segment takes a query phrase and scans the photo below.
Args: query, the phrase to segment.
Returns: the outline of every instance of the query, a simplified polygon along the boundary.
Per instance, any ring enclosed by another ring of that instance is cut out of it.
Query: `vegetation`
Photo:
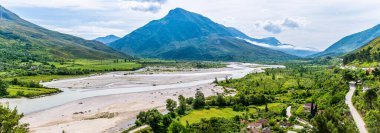
[[[38,60],[27,60],[27,62],[23,62],[22,60],[11,60],[1,63],[10,64],[3,66],[0,70],[1,74],[0,79],[3,79],[2,88],[7,88],[7,95],[0,95],[0,96],[5,97],[29,97],[29,98],[58,93],[60,90],[53,88],[42,87],[39,82],[46,82],[58,79],[76,77],[96,73],[110,71],[124,71],[140,69],[142,65],[131,60],[127,59],[101,60],[75,59],[69,60],[59,60],[46,62],[36,59]]]
[[[265,73],[250,74],[240,79],[230,79],[228,78],[224,81],[215,81],[220,85],[227,88],[234,88],[236,91],[226,91],[222,94],[216,96],[204,97],[201,92],[197,92],[195,96],[190,102],[182,96],[178,97],[179,105],[174,111],[172,106],[166,106],[171,110],[169,114],[173,120],[179,118],[179,122],[174,122],[175,128],[171,127],[173,129],[189,132],[209,131],[212,132],[237,132],[247,130],[246,125],[250,122],[254,122],[260,119],[265,119],[270,123],[263,127],[270,127],[270,130],[277,132],[282,132],[294,129],[290,127],[284,127],[283,123],[297,124],[305,127],[301,131],[324,132],[357,132],[354,122],[345,103],[345,96],[348,91],[348,83],[351,79],[350,74],[347,74],[347,70],[341,69],[337,67],[330,67],[318,65],[297,64],[289,63],[285,69],[266,69]],[[292,106],[293,110],[291,112],[293,116],[287,120],[286,111],[286,106]],[[304,108],[307,102],[311,108]],[[372,94],[369,99],[375,99]],[[172,100],[166,101],[169,104]],[[165,126],[160,127],[165,129]],[[309,122],[313,127],[308,124]],[[213,127],[219,127],[218,129]]]
[[[97,41],[91,41],[87,40],[77,37],[49,30],[29,22],[21,18],[17,15],[8,10],[3,7],[0,7],[2,12],[2,18],[0,21],[2,26],[0,28],[0,58],[7,57],[16,57],[38,59],[68,59],[82,58],[89,59],[101,59],[124,58],[129,58],[129,56],[118,52]],[[34,57],[29,55],[38,55]],[[20,54],[24,56],[16,56]]]
[[[380,132],[380,97],[380,70],[377,68],[373,69],[375,70],[370,69],[366,70],[361,69],[349,70],[346,71],[347,78],[349,78],[353,80],[354,81],[358,81],[356,87],[357,85],[357,89],[354,94],[353,99],[353,103],[356,108],[361,114],[366,124],[366,127],[369,132],[373,133]]]
[[[201,69],[214,68],[219,68],[226,67],[226,64],[222,62],[216,62],[198,61],[180,61],[168,60],[150,59],[141,59],[137,61],[137,62],[141,64],[145,67],[168,67],[184,69],[195,68]]]
[[[3,133],[26,133],[29,131],[28,126],[28,124],[23,124],[19,123],[19,120],[24,116],[19,114],[18,113],[16,109],[14,109],[12,110],[7,107],[0,105],[0,132]]]
[[[369,63],[373,62],[377,67],[377,63],[375,63],[380,61],[380,37],[378,37],[367,44],[363,47],[357,50],[356,51],[345,56],[344,57],[344,64],[348,64],[352,63],[356,64],[361,65],[364,63]]]
[[[227,108],[229,107],[225,108],[215,108],[196,110],[192,111],[188,114],[180,118],[180,123],[184,125],[197,123],[201,122],[202,119],[206,119],[207,120],[214,117],[222,117],[228,119],[230,119],[238,115],[242,115],[245,113],[255,113],[257,109],[251,108],[250,107],[248,111],[235,111],[231,108]]]

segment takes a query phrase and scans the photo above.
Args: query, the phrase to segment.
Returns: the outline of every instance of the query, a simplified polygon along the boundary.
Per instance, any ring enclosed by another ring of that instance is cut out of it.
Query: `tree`
[[[190,98],[186,98],[186,102],[189,106],[190,105],[193,103],[194,99],[193,97],[188,97]]]
[[[4,107],[0,105],[0,132],[3,133],[25,133],[29,132],[28,125],[29,124],[20,124],[19,121],[23,116],[23,114],[18,114],[17,110],[15,109],[12,110],[7,107]]]
[[[7,89],[8,87],[8,83],[2,80],[0,80],[0,97],[2,97],[8,95]]]
[[[281,115],[285,117],[286,117],[286,111],[287,113],[285,106],[281,111]]]
[[[163,115],[156,109],[152,109],[154,110],[149,110],[146,112],[143,111],[139,113],[139,115],[137,117],[137,121],[147,124],[151,127],[154,132],[161,132],[162,130],[162,125]]]
[[[330,109],[327,109],[321,114],[314,117],[313,124],[313,132],[318,133],[328,133],[335,132],[339,133],[344,132],[348,132],[346,128],[345,129],[344,124],[341,124],[342,122],[337,115],[340,115],[335,113],[334,109],[328,108]]]
[[[163,116],[163,120],[162,121],[163,125],[165,128],[169,127],[169,126],[172,122],[172,118],[170,114],[167,114]]]
[[[166,102],[166,109],[171,112],[175,111],[175,110],[177,106],[177,102],[171,99],[167,99]]]
[[[268,112],[269,110],[267,105],[269,104],[266,104],[265,107],[265,112]]]
[[[375,89],[370,89],[366,91],[364,95],[364,98],[367,103],[369,103],[370,108],[372,108],[372,101],[375,99],[377,99],[377,95]]]
[[[168,132],[171,133],[181,133],[185,131],[186,129],[182,124],[177,121],[173,121],[170,125],[168,129]]]
[[[185,97],[183,95],[179,95],[178,100],[181,101],[185,101]]]
[[[221,94],[218,94],[217,96],[216,103],[217,101],[217,105],[222,106],[226,106],[226,102],[224,98]]]
[[[179,105],[177,109],[177,113],[180,115],[184,115],[186,111],[186,102],[185,98],[181,95],[180,94],[178,98],[179,102]]]
[[[197,91],[195,95],[194,103],[193,104],[193,108],[196,109],[202,108],[205,104],[205,99],[204,95],[201,91]]]

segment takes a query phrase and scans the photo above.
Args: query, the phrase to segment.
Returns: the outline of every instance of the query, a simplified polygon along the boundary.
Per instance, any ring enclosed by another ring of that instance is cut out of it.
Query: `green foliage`
[[[163,123],[162,122],[164,116],[157,110],[155,109],[151,110],[146,111],[148,112],[140,112],[137,117],[137,121],[135,122],[139,122],[147,124],[151,127],[154,132],[161,132],[162,130]],[[135,123],[140,125],[142,125],[139,123]]]
[[[379,57],[380,49],[380,37],[377,37],[377,38],[373,40],[367,44],[363,47],[359,49],[352,53],[348,54],[344,56],[344,60],[343,63],[346,64],[352,63],[355,61],[362,62],[376,62],[380,61],[380,55]]]
[[[364,119],[366,123],[366,126],[369,132],[372,133],[376,133],[380,132],[380,110],[371,110],[369,111],[365,114],[365,115]]]
[[[8,95],[7,88],[9,87],[8,83],[0,79],[0,97],[4,97],[4,96]]]
[[[42,60],[51,58],[68,58],[103,59],[118,58],[129,57],[114,50],[99,42],[95,41],[86,40],[81,38],[57,32],[46,29],[24,20],[15,14],[8,10],[0,6],[3,16],[13,16],[8,18],[4,18],[0,20],[1,24],[0,37],[0,60],[3,59],[16,60],[23,59],[24,61],[33,60]]]
[[[186,102],[185,98],[181,95],[180,94],[178,98],[179,104],[179,105],[177,109],[177,113],[180,115],[184,115],[187,109]]]
[[[213,117],[208,120],[206,119],[202,119],[201,122],[190,125],[189,130],[192,132],[201,133],[199,132],[212,133],[217,133],[236,132],[240,132],[241,125],[236,123],[235,121],[229,119],[214,117]]]
[[[171,112],[175,111],[175,110],[177,106],[177,102],[171,99],[167,99],[166,102],[166,109]]]
[[[181,124],[186,125],[187,123],[191,124],[200,122],[202,118],[203,119],[209,119],[213,117],[222,117],[228,119],[230,119],[236,116],[239,116],[244,114],[247,113],[247,112],[240,111],[242,112],[236,111],[235,112],[232,108],[228,107],[229,108],[212,108],[208,109],[194,110],[192,111],[188,114],[180,118],[180,120]],[[249,113],[256,113],[256,109],[251,108],[247,108]]]
[[[0,132],[3,133],[25,133],[29,132],[28,125],[26,124],[20,124],[19,121],[23,116],[23,115],[18,114],[17,110],[15,109],[12,110],[6,107],[4,107],[0,105],[0,123],[1,121],[0,128]]]
[[[377,100],[378,95],[377,97],[376,90],[374,89],[371,89],[367,90],[364,94],[364,99],[369,105],[367,106],[372,107],[372,103],[376,98]]]
[[[181,123],[177,121],[173,121],[170,125],[168,129],[168,133],[182,133],[186,131],[186,129]]]
[[[204,95],[201,91],[197,91],[195,95],[194,103],[193,104],[193,108],[196,109],[203,108],[201,107],[205,106],[205,99]]]
[[[314,118],[313,125],[315,125],[313,129],[313,132],[318,133],[333,133],[352,132],[356,132],[355,126],[353,121],[342,123],[342,121],[340,119],[340,114],[336,113],[336,110],[332,109],[328,109],[324,111],[319,115],[318,115]]]
[[[248,110],[248,108],[240,103],[238,104],[236,104],[232,106],[233,111],[244,111]]]

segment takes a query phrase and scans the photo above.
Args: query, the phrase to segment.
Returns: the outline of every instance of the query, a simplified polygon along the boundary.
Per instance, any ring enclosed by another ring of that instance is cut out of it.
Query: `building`
[[[248,124],[247,128],[250,129],[261,129],[262,127],[262,123],[254,122],[256,123],[252,123]]]

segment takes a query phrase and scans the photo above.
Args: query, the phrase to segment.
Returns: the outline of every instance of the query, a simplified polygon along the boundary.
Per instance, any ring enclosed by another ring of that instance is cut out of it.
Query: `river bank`
[[[63,90],[61,94],[34,99],[2,99],[1,102],[7,102],[12,107],[16,106],[22,112],[26,113],[25,117],[21,121],[30,124],[30,128],[32,132],[101,132],[114,131],[126,126],[125,121],[134,119],[137,113],[141,111],[156,108],[163,111],[165,107],[165,100],[169,98],[177,99],[178,95],[183,95],[187,97],[193,96],[197,90],[201,91],[207,96],[223,92],[221,88],[210,84],[216,77],[221,80],[227,77],[240,78],[251,72],[262,72],[264,67],[280,67],[278,66],[265,66],[253,64],[232,63],[226,68],[208,69],[195,71],[173,72],[166,72],[143,74],[139,73],[115,72],[83,78],[62,80],[44,83],[45,86],[59,88]]]

